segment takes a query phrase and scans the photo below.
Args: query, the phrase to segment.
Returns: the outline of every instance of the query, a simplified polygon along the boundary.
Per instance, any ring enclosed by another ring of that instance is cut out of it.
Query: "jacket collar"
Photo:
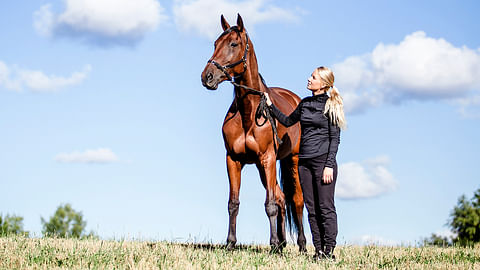
[[[326,92],[318,95],[316,95],[312,96],[313,99],[315,100],[322,101],[322,102],[327,100],[329,97],[327,93]]]

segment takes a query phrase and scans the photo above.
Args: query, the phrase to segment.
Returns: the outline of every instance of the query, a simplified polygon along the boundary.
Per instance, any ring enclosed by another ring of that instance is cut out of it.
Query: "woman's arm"
[[[278,121],[282,124],[287,127],[291,126],[298,122],[300,119],[300,111],[301,113],[300,105],[298,105],[296,109],[288,116],[287,116],[280,111],[273,103],[270,107],[273,114]]]
[[[329,136],[329,140],[330,142],[328,155],[326,165],[324,166],[331,168],[333,168],[335,164],[336,160],[336,155],[338,150],[338,146],[340,142],[340,128],[338,125],[334,125],[330,119],[330,117],[328,117],[329,127],[329,133],[328,131]]]
[[[287,127],[291,126],[298,122],[300,120],[301,108],[301,102],[297,107],[289,116],[287,116],[280,111],[271,101],[267,92],[265,95],[267,99],[267,104],[269,107],[275,118],[282,124]]]

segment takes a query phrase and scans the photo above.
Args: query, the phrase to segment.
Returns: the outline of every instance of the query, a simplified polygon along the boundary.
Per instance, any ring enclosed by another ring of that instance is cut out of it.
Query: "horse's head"
[[[226,80],[232,80],[234,77],[244,73],[246,69],[246,61],[249,45],[248,35],[244,28],[243,21],[240,15],[238,13],[237,21],[237,25],[231,27],[222,14],[221,19],[221,24],[224,31],[214,43],[214,52],[203,71],[201,75],[202,83],[207,89],[214,90],[218,89],[218,84]]]

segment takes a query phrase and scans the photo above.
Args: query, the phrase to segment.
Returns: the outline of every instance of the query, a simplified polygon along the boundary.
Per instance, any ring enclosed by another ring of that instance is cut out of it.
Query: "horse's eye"
[[[233,42],[230,44],[233,48],[234,47],[238,46],[238,43]]]

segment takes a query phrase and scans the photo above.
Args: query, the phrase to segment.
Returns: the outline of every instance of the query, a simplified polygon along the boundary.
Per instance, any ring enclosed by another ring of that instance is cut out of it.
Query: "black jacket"
[[[318,95],[304,98],[293,112],[288,117],[284,114],[274,105],[270,106],[271,111],[277,120],[282,124],[287,127],[292,125],[299,121],[301,125],[301,137],[299,158],[311,158],[319,156],[323,154],[328,153],[325,167],[333,168],[336,161],[336,155],[340,141],[340,129],[337,125],[333,125],[328,116],[324,114],[325,104],[329,96],[325,93]]]

